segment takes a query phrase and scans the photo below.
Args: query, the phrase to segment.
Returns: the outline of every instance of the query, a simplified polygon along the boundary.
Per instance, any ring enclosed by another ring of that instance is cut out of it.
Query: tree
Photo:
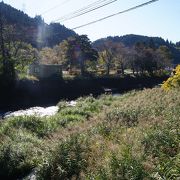
[[[180,46],[180,41],[176,43],[176,45],[179,49]]]
[[[7,84],[12,82],[14,80],[15,76],[15,74],[14,63],[10,57],[10,53],[9,48],[11,42],[13,38],[12,35],[13,35],[12,30],[13,32],[12,26],[9,26],[5,25],[5,20],[1,13],[1,8],[0,10],[0,45],[1,67],[2,75],[4,80]]]
[[[112,41],[108,40],[110,41],[103,42],[103,43],[99,48],[98,46],[99,54],[99,62],[101,66],[105,67],[106,73],[106,75],[109,75],[110,73],[110,71],[113,65],[114,57],[112,50]]]
[[[124,74],[125,67],[127,63],[128,55],[128,49],[123,45],[125,44],[119,43],[112,43],[112,47],[111,47],[115,61],[115,66],[116,64],[117,69],[120,69],[121,73]]]
[[[43,64],[60,64],[60,61],[59,60],[56,52],[55,49],[49,48],[45,47],[47,48],[43,48],[40,52],[40,63]]]
[[[104,51],[100,52],[100,55],[99,55],[102,60],[102,61],[105,65],[106,69],[106,75],[109,75],[110,71],[111,64],[113,60],[113,56],[111,51],[109,50],[111,49],[105,49]]]
[[[27,69],[27,66],[36,61],[39,59],[39,55],[38,51],[29,44],[22,42],[12,42],[12,46],[10,50],[12,60],[14,61],[15,70],[20,73],[26,73]]]
[[[109,75],[110,69],[111,68],[113,67],[119,70],[120,68],[121,73],[124,74],[124,70],[127,62],[128,54],[128,48],[127,48],[121,43],[117,42],[113,42],[110,40],[105,42],[104,42],[100,49],[101,50],[100,55],[101,59],[103,60],[106,67],[106,74]]]
[[[1,72],[3,80],[3,82],[7,85],[12,83],[15,79],[15,75],[16,71],[21,72],[26,72],[26,68],[25,67],[31,63],[37,58],[36,53],[37,55],[37,50],[32,47],[31,45],[17,40],[18,36],[14,29],[15,28],[11,25],[7,25],[7,24],[0,12],[0,52],[1,68]]]
[[[167,67],[170,67],[172,63],[172,55],[168,47],[166,46],[160,46],[156,51],[157,65],[157,69],[160,70],[161,70]]]
[[[71,71],[74,66],[77,66],[77,64],[74,52],[75,46],[75,38],[71,38],[73,37],[69,38],[67,39],[69,40],[64,40],[63,42],[59,44],[59,48],[61,52],[61,57],[63,58],[62,61],[64,63],[62,63],[65,68],[66,66],[66,70],[67,70]]]
[[[81,71],[81,75],[84,75],[86,70],[85,69],[85,62],[90,61],[96,61],[98,57],[98,54],[96,50],[92,48],[91,42],[90,41],[86,35],[80,35],[82,36],[77,36],[69,38],[61,44],[61,47],[63,47],[64,55],[65,53],[64,59],[65,57],[66,63],[69,65],[70,71],[73,66],[79,67]]]
[[[132,48],[130,50],[129,48],[129,53],[127,61],[127,66],[132,70],[133,74],[134,76],[136,71],[137,74],[139,74],[139,66],[138,57],[138,53],[134,50],[136,49]]]
[[[154,38],[150,38],[148,45],[148,47],[154,50],[156,49],[155,43],[153,39]]]
[[[135,60],[138,67],[138,69],[140,69],[142,75],[144,72],[148,72],[152,76],[154,72],[158,71],[170,66],[171,64],[172,56],[170,51],[168,47],[166,46],[160,46],[158,49],[153,46],[153,42],[149,45],[148,46],[142,43],[138,43],[133,49],[136,53],[136,60]]]
[[[157,69],[157,62],[155,56],[155,51],[151,48],[148,48],[144,49],[143,55],[144,65],[145,70],[152,76],[154,71]]]

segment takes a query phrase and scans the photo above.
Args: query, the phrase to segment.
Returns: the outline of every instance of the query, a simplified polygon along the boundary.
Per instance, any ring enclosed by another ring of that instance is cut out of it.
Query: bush
[[[2,143],[1,141],[0,150],[0,178],[3,179],[18,179],[23,177],[30,173],[42,160],[42,156],[43,152],[42,150],[43,148],[40,140],[39,140],[34,136],[25,131],[12,131],[11,138],[10,137],[6,137]]]
[[[54,151],[48,161],[48,162],[42,165],[38,172],[38,178],[43,180],[47,179],[73,179],[71,178],[78,179],[81,175],[81,173],[85,172],[85,171],[87,167],[87,161],[89,148],[87,140],[82,136],[72,136],[72,137],[64,142],[60,143]]]
[[[59,108],[59,112],[63,109],[67,107],[68,105],[69,104],[65,101],[60,101],[57,105]]]
[[[122,158],[117,158],[116,155],[113,155],[111,159],[110,167],[111,173],[111,178],[114,179],[118,179],[127,180],[131,179],[135,180],[139,180],[143,179],[147,176],[144,169],[142,164],[142,160],[138,159],[137,157],[133,157],[132,154],[133,153],[126,150],[128,152],[124,152]]]
[[[101,103],[93,97],[91,96],[87,97],[82,97],[78,99],[77,98],[77,103],[75,107],[67,107],[65,102],[61,102],[58,104],[60,108],[59,109],[59,114],[63,119],[67,119],[63,117],[65,116],[66,118],[67,116],[76,117],[78,116],[77,120],[82,119],[87,119],[93,115],[93,113],[98,113],[102,107]],[[79,118],[80,117],[82,118]]]
[[[144,152],[148,160],[148,157],[152,157],[154,160],[154,167],[153,172],[154,170],[154,175],[157,176],[162,179],[176,179],[178,178],[180,174],[180,170],[178,162],[180,161],[179,146],[179,142],[180,137],[178,132],[179,130],[178,126],[175,127],[168,123],[169,124],[163,127],[154,127],[154,129],[148,131],[142,143],[143,143],[144,147]]]
[[[179,142],[178,141],[178,135],[176,131],[171,131],[168,129],[163,129],[163,130],[159,127],[151,132],[149,132],[145,137],[143,143],[145,147],[145,153],[153,155],[153,157],[160,157],[166,155],[170,156],[168,157],[173,157],[177,154]]]
[[[90,117],[92,113],[89,109],[88,111],[88,106],[87,108],[85,107],[70,107],[66,108],[62,110],[61,110],[60,114],[63,118],[63,116],[72,115],[77,115],[83,117],[85,119]]]
[[[77,101],[77,107],[82,109],[82,111],[91,113],[95,113],[99,112],[102,107],[100,103],[92,96],[87,96],[89,97],[79,98]]]
[[[172,77],[168,78],[168,80],[163,83],[162,88],[166,90],[168,90],[176,88],[180,88],[180,65],[178,65],[175,69],[174,71],[175,73]]]
[[[139,114],[138,110],[134,109],[127,109],[115,108],[113,109],[106,114],[106,119],[105,119],[108,124],[114,123],[120,125],[130,127],[136,125],[138,121],[138,114]]]
[[[21,117],[16,117],[8,119],[5,123],[2,124],[0,128],[1,130],[4,134],[8,134],[9,130],[10,132],[12,128],[21,129],[25,129],[31,132],[36,134],[40,137],[42,137],[51,133],[57,128],[57,124],[56,123],[53,119],[54,118],[45,118],[47,117],[42,118],[33,116],[19,116]]]
[[[59,120],[56,120],[58,125],[60,125],[62,127],[68,127],[66,126],[72,122],[79,122],[84,120],[84,117],[82,115],[76,114],[69,114],[71,113],[67,114],[69,113],[57,116],[58,118],[57,119]]]
[[[108,166],[105,168],[101,168],[93,175],[94,174],[89,175],[89,179],[102,179],[125,180],[133,179],[134,180],[139,180],[144,179],[148,176],[142,164],[142,159],[141,159],[132,155],[134,154],[132,151],[131,147],[128,145],[122,150],[121,155],[120,155],[116,153],[112,153],[110,159]]]

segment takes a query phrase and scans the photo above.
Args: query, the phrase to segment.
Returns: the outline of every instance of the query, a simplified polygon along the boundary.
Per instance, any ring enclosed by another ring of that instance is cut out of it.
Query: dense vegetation
[[[180,62],[179,60],[180,58],[179,43],[178,41],[175,45],[167,40],[166,41],[160,37],[151,37],[139,35],[135,35],[131,34],[130,35],[120,36],[116,36],[114,37],[110,36],[106,38],[99,39],[94,42],[93,41],[93,46],[97,48],[99,48],[103,46],[103,44],[108,42],[121,43],[125,45],[127,47],[131,47],[135,45],[140,42],[144,43],[145,44],[149,44],[150,42],[151,46],[153,41],[153,46],[155,46],[157,48],[161,46],[165,46],[169,48],[172,53],[173,63],[178,64]]]
[[[73,36],[77,34],[73,31],[58,23],[53,23],[49,24],[49,25],[44,22],[41,16],[37,16],[34,18],[29,17],[28,15],[21,11],[14,8],[9,5],[5,4],[4,2],[0,2],[0,17],[1,15],[6,23],[7,24],[13,26],[14,30],[15,30],[17,39],[32,45],[32,46],[37,48],[41,48],[46,46],[51,47],[57,44],[58,44],[69,37]]]
[[[110,42],[106,43],[98,49],[94,49],[91,42],[86,35],[75,36],[69,38],[58,45],[57,45],[52,48],[47,48],[37,49],[32,47],[31,45],[18,40],[14,29],[11,25],[7,25],[0,17],[0,41],[1,45],[0,50],[0,82],[7,84],[11,84],[18,77],[22,77],[27,74],[28,65],[32,63],[41,64],[61,64],[63,68],[68,74],[78,76],[76,75],[87,76],[102,76],[106,75],[108,76],[111,74],[124,76],[125,70],[129,70],[128,74],[138,75],[164,75],[165,68],[171,67],[172,59],[172,54],[170,50],[165,46],[161,46],[157,49],[153,41],[150,41],[148,45],[140,42],[131,48],[129,48],[124,45],[120,43]]]
[[[141,91],[134,91],[118,97],[114,97],[110,95],[104,95],[96,99],[91,96],[77,99],[77,105],[74,107],[68,107],[66,102],[62,101],[58,104],[59,108],[58,114],[50,118],[22,117],[11,118],[1,122],[0,127],[0,179],[16,179],[34,175],[39,179],[137,179],[178,179],[180,176],[179,159],[180,161],[179,140],[179,131],[180,95],[179,91],[175,89],[167,92],[159,88],[154,88]]]

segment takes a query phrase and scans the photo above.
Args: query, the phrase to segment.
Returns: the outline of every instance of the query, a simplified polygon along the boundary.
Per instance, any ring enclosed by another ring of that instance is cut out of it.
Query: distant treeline
[[[126,46],[131,48],[133,46],[140,42],[145,44],[149,44],[149,43],[153,42],[153,45],[157,48],[159,48],[161,46],[167,46],[171,52],[172,53],[173,63],[175,64],[179,64],[180,62],[180,42],[175,43],[175,44],[168,40],[165,41],[163,38],[159,37],[151,37],[139,35],[129,34],[131,35],[117,36],[113,36],[115,37],[110,36],[106,38],[99,39],[94,42],[93,41],[93,46],[96,47],[100,47],[105,43],[109,41],[115,42],[118,43],[122,43]]]

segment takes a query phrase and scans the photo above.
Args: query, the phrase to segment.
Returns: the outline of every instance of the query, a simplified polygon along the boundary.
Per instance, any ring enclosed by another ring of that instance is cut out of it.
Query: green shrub
[[[89,97],[79,98],[77,101],[77,105],[76,105],[77,107],[83,109],[81,110],[87,112],[91,113],[95,113],[99,112],[102,107],[102,106],[97,99],[96,99],[92,96],[87,96]]]
[[[98,133],[105,137],[107,137],[107,138],[111,135],[112,127],[108,126],[108,125],[104,123],[97,126]]]
[[[59,112],[63,109],[67,107],[68,105],[67,101],[60,101],[57,105],[59,108]]]
[[[112,179],[127,180],[131,179],[135,180],[139,180],[143,179],[147,176],[144,169],[142,164],[142,160],[138,159],[137,157],[133,157],[131,153],[127,152],[122,156],[124,157],[120,158],[116,157],[116,155],[113,155],[111,159],[110,167],[111,173],[111,177]]]
[[[4,140],[0,145],[0,179],[18,179],[23,177],[30,173],[42,160],[43,150],[42,152],[43,147],[40,140],[39,140],[34,136],[24,131],[18,130],[20,131],[12,131],[11,138],[7,137]]]
[[[58,125],[62,127],[67,127],[67,125],[71,123],[72,121],[72,123],[75,122],[79,122],[84,120],[84,117],[82,115],[76,114],[72,114],[68,113],[70,114],[66,113],[68,114],[60,115],[58,116],[57,120],[56,120]]]
[[[122,149],[121,155],[113,152],[111,155],[109,163],[106,168],[102,168],[98,170],[97,171],[93,176],[93,174],[89,175],[88,179],[101,179],[124,180],[130,180],[128,179],[139,180],[144,179],[148,176],[142,164],[142,158],[140,159],[139,157],[133,156],[132,148],[128,145],[127,145],[123,151]]]
[[[78,115],[84,117],[84,119],[89,118],[91,116],[92,112],[86,109],[86,110],[80,107],[70,107],[66,108],[62,110],[61,110],[60,114],[62,117],[68,115]]]
[[[85,171],[87,167],[87,158],[88,158],[87,154],[89,150],[89,148],[87,140],[82,136],[73,136],[67,140],[59,144],[55,150],[52,154],[53,155],[49,158],[48,162],[42,165],[38,172],[38,178],[43,180],[48,179],[46,180],[53,179],[73,179],[71,178],[78,179],[81,175],[81,173],[85,172]]]
[[[122,125],[129,127],[133,126],[137,124],[138,120],[139,111],[135,109],[125,109],[117,108],[113,108],[113,109],[108,112],[107,112],[105,121],[110,124],[114,123],[117,124],[121,125],[124,126]]]
[[[180,139],[179,130],[178,126],[175,127],[171,124],[167,124],[163,127],[154,127],[154,129],[148,131],[142,142],[144,146],[144,151],[146,156],[149,157],[153,157],[154,161],[154,166],[155,166],[154,170],[154,174],[158,175],[160,178],[165,179],[177,179],[180,175],[180,167],[178,162],[180,162],[180,158],[179,149]]]
[[[171,131],[168,129],[163,129],[157,128],[157,129],[152,131],[152,132],[147,133],[147,134],[144,139],[143,144],[145,148],[145,152],[146,154],[150,154],[154,156],[154,157],[158,157],[162,156],[167,155],[171,157],[173,157],[177,154],[179,142],[178,143],[178,138],[179,138],[176,131]]]
[[[1,124],[0,131],[4,133],[4,134],[8,134],[9,130],[10,132],[12,128],[21,129],[25,129],[33,133],[35,133],[40,137],[42,137],[51,133],[57,128],[56,122],[54,120],[52,116],[52,118],[48,118],[44,117],[43,118],[32,116],[19,116],[21,117],[16,117],[8,119],[7,121]]]

